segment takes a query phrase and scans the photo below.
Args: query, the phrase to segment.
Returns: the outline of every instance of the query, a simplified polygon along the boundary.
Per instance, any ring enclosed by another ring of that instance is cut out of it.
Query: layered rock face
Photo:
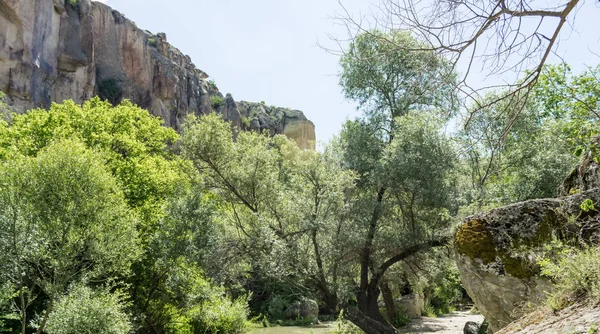
[[[598,211],[592,210],[588,212],[582,211],[581,204],[588,199],[597,204],[600,200],[600,189],[595,188],[578,194],[556,199],[544,199],[528,201],[507,206],[469,217],[459,227],[455,236],[455,245],[458,265],[463,285],[489,323],[492,330],[497,331],[522,316],[527,306],[538,304],[552,285],[550,281],[540,275],[540,269],[533,254],[540,254],[548,243],[554,238],[571,243],[590,243],[597,240],[600,235]]]
[[[137,28],[134,23],[104,4],[87,0],[0,0],[0,89],[10,97],[13,108],[21,112],[36,107],[47,108],[51,102],[60,102],[66,99],[82,102],[96,95],[115,103],[126,98],[164,119],[166,125],[178,129],[186,115],[207,113],[214,109],[223,114],[224,118],[241,127],[244,120],[248,119],[254,130],[267,130],[273,134],[283,133],[294,139],[304,148],[314,147],[314,126],[301,112],[280,108],[256,108],[261,105],[241,102],[239,108],[231,96],[225,98],[214,84],[207,80],[208,75],[195,67],[190,58],[169,44],[164,34],[155,35]]]

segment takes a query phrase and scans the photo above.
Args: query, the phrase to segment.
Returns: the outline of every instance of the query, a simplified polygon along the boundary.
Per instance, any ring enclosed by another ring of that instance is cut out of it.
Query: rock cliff
[[[302,148],[314,147],[314,126],[300,111],[264,106],[258,103],[237,102],[229,95],[224,97],[206,73],[196,68],[191,59],[169,44],[165,34],[155,34],[142,30],[120,13],[101,3],[88,0],[0,0],[0,90],[7,94],[14,109],[20,112],[36,107],[46,108],[53,102],[60,102],[69,98],[79,103],[96,95],[115,103],[126,98],[147,109],[154,115],[162,117],[167,125],[178,129],[186,115],[207,113],[214,109],[241,128],[248,123],[247,129],[266,130],[273,134],[283,133],[296,140]]]
[[[492,330],[497,331],[522,316],[527,306],[537,305],[552,287],[551,282],[541,275],[536,256],[543,253],[545,247],[554,237],[566,243],[587,244],[599,241],[600,234],[599,211],[582,211],[581,204],[590,199],[594,204],[600,202],[600,189],[597,188],[570,196],[553,199],[532,200],[507,206],[469,217],[459,227],[455,236],[455,247],[457,255],[457,261],[463,285],[481,312],[489,322]]]

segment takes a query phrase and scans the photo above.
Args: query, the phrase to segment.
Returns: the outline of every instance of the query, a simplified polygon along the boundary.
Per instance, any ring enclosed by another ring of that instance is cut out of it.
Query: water
[[[334,322],[328,323],[322,323],[317,325],[304,327],[294,326],[271,327],[267,328],[260,328],[251,330],[248,334],[316,334],[331,333],[331,331],[334,327]]]

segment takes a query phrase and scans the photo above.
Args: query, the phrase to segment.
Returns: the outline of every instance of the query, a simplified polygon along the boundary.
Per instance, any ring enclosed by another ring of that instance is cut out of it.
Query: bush
[[[132,329],[130,324],[128,315],[123,311],[124,306],[122,302],[119,294],[111,294],[103,290],[95,291],[86,286],[78,285],[71,289],[70,293],[58,300],[49,316],[47,325],[46,332],[50,334],[77,334],[84,333],[123,334],[129,333]]]
[[[214,95],[210,96],[210,102],[212,107],[215,111],[219,108],[224,104],[224,99],[221,97],[217,95]]]
[[[549,296],[546,302],[548,306],[554,310],[561,309],[580,299],[590,299],[596,302],[600,302],[600,247],[590,247],[580,251],[566,251],[559,255],[555,261],[545,259],[540,262],[542,269],[542,274],[551,278],[555,284],[555,289]]]
[[[189,313],[194,322],[197,329],[202,333],[240,333],[244,331],[246,325],[246,321],[249,313],[246,298],[239,298],[233,301],[222,295],[215,298],[214,297],[202,303],[200,307]]]

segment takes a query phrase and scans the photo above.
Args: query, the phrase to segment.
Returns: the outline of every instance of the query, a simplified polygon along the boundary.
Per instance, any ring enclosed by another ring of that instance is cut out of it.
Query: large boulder
[[[318,315],[319,311],[317,302],[313,300],[309,299],[303,299],[296,302],[289,306],[285,311],[285,315],[286,319],[293,320],[307,320],[313,323],[318,323]]]
[[[538,304],[552,287],[551,281],[541,275],[535,254],[540,254],[548,243],[554,238],[573,243],[587,243],[598,238],[599,234],[598,212],[594,209],[583,211],[581,204],[590,199],[591,203],[600,203],[600,189],[593,189],[581,193],[556,199],[539,199],[514,204],[472,216],[464,220],[457,230],[455,237],[455,245],[457,261],[464,287],[481,312],[489,322],[491,330],[495,332],[522,316],[526,306]]]
[[[422,312],[424,308],[424,296],[421,294],[416,293],[407,295],[399,297],[395,301],[396,307],[403,312],[407,317],[412,318],[418,318],[422,316]]]

